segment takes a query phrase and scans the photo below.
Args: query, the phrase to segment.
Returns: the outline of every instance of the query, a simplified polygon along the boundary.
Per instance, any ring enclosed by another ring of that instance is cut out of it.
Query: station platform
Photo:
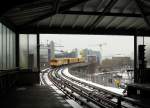
[[[67,101],[58,95],[53,89],[48,87],[49,86],[34,85],[36,86],[28,86],[15,88],[9,92],[0,100],[0,108],[72,108],[72,106],[71,105],[67,103]]]

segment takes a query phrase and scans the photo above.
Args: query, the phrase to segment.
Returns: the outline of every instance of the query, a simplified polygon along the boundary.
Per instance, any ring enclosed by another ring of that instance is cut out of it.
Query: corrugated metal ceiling
[[[93,30],[103,29],[107,31],[107,29],[119,30],[132,31],[130,30],[140,31],[144,31],[148,32],[150,27],[150,19],[149,15],[150,9],[150,1],[148,0],[82,0],[84,1],[76,0],[36,0],[38,1],[31,2],[24,4],[20,4],[6,12],[3,16],[13,23],[18,30],[23,30],[32,28],[36,28],[40,29],[44,28],[49,30],[54,28],[58,29],[69,28],[68,30],[72,29],[80,29],[84,31],[86,30],[95,31]]]

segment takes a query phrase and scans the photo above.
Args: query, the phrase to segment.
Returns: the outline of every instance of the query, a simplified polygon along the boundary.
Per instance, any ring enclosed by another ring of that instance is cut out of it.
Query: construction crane
[[[102,50],[102,46],[107,45],[107,43],[101,43],[103,44],[98,44],[100,48],[101,52]]]

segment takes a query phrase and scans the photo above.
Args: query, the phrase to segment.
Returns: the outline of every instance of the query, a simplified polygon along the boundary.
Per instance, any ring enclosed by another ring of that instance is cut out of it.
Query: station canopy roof
[[[64,33],[71,34],[98,34],[131,35],[145,35],[150,36],[150,0],[2,0],[0,4],[0,15],[1,21],[6,23],[11,26],[17,31],[21,33],[57,33],[66,34]]]

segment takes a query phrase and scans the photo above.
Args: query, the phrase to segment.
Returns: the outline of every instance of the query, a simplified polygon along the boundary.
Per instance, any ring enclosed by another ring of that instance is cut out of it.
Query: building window
[[[19,37],[19,41],[20,51],[19,49],[20,53],[20,68],[23,69],[29,69],[36,70],[37,68],[37,35],[31,34],[20,34]]]
[[[8,28],[4,25],[1,23],[0,24],[0,70],[12,69],[16,68],[16,64],[15,61],[16,57],[15,52],[15,33]]]

